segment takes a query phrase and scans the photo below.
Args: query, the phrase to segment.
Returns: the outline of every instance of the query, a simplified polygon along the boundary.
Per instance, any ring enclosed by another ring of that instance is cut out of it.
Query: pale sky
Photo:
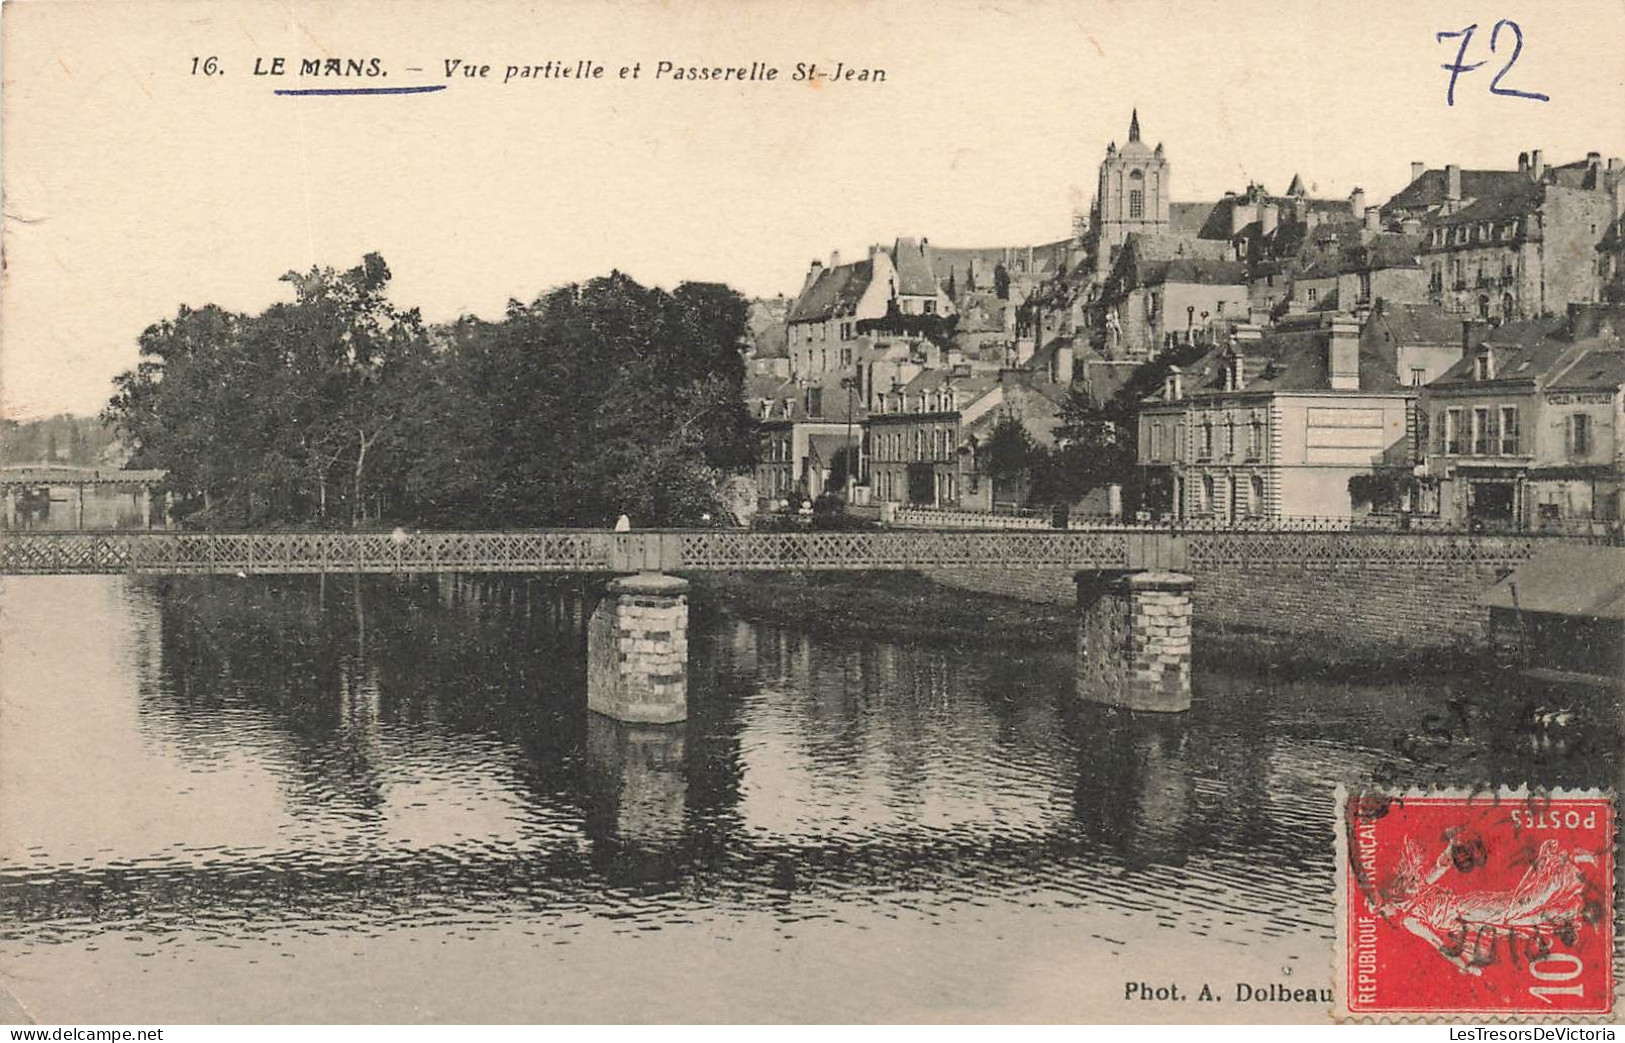
[[[1411,160],[1509,169],[1521,150],[1542,148],[1550,162],[1625,154],[1625,3],[1614,0],[1480,4],[1239,2],[763,2],[120,3],[17,0],[3,9],[5,280],[0,290],[0,408],[13,417],[99,410],[114,374],[135,364],[137,334],[184,303],[256,310],[288,295],[278,275],[315,264],[346,267],[379,250],[394,270],[393,298],[437,322],[468,313],[497,318],[508,300],[619,268],[650,284],[722,280],[751,295],[795,292],[811,259],[908,234],[950,247],[1037,243],[1067,236],[1073,209],[1087,206],[1106,142],[1124,140],[1131,107],[1138,105],[1145,140],[1166,145],[1175,200],[1213,199],[1254,179],[1280,193],[1298,172],[1319,196],[1344,197],[1358,184],[1378,203],[1406,184]],[[659,60],[686,64],[777,65],[779,82],[752,85],[654,81]],[[380,57],[387,79],[301,79],[299,58]],[[1547,103],[1491,95],[1489,82],[1513,49],[1508,29],[1490,54],[1489,31],[1502,16],[1522,26],[1523,49],[1502,85],[1551,95]],[[507,64],[601,62],[602,81],[501,81]],[[885,84],[791,82],[797,61],[885,68]],[[276,97],[273,88],[444,85],[440,93],[360,97]],[[1488,63],[1459,79],[1453,108],[1444,93],[1456,46],[1433,35],[1481,21],[1466,60]],[[491,80],[446,79],[443,62],[491,64]],[[289,76],[253,77],[254,59],[288,58]],[[191,76],[192,59],[216,55],[225,75]],[[637,61],[643,78],[621,81],[618,70]]]

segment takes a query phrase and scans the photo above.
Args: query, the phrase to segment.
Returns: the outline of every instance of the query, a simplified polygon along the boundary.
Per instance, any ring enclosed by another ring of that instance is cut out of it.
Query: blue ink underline
[[[419,94],[446,90],[446,85],[438,85],[399,87],[312,88],[296,89],[275,89],[274,94],[281,96],[354,96]]]

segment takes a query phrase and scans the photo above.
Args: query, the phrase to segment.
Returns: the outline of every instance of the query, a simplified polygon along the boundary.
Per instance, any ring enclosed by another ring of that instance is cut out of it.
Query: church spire
[[[1140,129],[1137,114],[1137,106],[1132,112],[1128,139],[1131,143],[1140,141]]]

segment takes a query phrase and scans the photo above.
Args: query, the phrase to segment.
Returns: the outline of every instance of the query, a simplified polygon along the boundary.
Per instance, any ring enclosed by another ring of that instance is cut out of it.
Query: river
[[[345,1022],[1085,1020],[1133,981],[1326,987],[1332,958],[1332,799],[1336,782],[1613,784],[1615,718],[1581,707],[1565,727],[1530,726],[1536,695],[1428,678],[1408,685],[1285,681],[1199,668],[1190,714],[1142,718],[1077,701],[1069,647],[1012,650],[834,637],[717,612],[697,613],[691,635],[691,721],[666,728],[627,727],[586,713],[582,603],[571,586],[546,581],[374,578],[148,579],[66,576],[9,578],[0,598],[0,944],[14,1013],[46,1023]],[[1133,1012],[1151,1020],[1200,1017],[1202,1012],[1164,1003]],[[1287,1003],[1248,1011],[1260,1021],[1318,1016]]]

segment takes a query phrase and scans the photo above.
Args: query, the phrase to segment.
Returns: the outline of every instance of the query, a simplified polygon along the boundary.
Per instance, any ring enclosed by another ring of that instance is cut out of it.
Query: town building
[[[1625,325],[1625,308],[1575,305],[1563,326],[1546,334],[1531,324],[1491,331],[1469,354],[1422,390],[1421,413],[1426,419],[1425,480],[1437,488],[1438,513],[1443,522],[1488,529],[1589,531],[1617,526],[1620,515],[1620,480],[1625,443],[1620,437],[1625,363],[1619,332]]]
[[[1172,367],[1161,391],[1144,404],[1139,415],[1138,462],[1142,470],[1142,508],[1152,516],[1227,522],[1316,518],[1349,519],[1359,508],[1356,476],[1409,477],[1412,463],[1411,409],[1419,391],[1399,382],[1392,354],[1362,342],[1361,327],[1354,318],[1329,312],[1283,320],[1274,330],[1238,326],[1231,339],[1186,368]]]
[[[1432,300],[1458,312],[1497,322],[1563,312],[1569,304],[1599,301],[1605,277],[1597,251],[1621,212],[1625,170],[1616,158],[1605,165],[1597,152],[1571,164],[1548,168],[1539,151],[1519,155],[1517,171],[1467,171],[1452,163],[1441,170],[1421,170],[1421,164],[1413,164],[1413,181],[1383,208],[1389,219],[1414,219],[1426,222],[1420,250]]]
[[[766,509],[802,499],[813,500],[827,492],[847,492],[864,485],[867,466],[863,451],[863,407],[853,378],[831,373],[817,379],[783,380],[773,377],[747,377],[745,389],[747,407],[756,423],[758,452],[754,476],[760,501]],[[837,456],[845,457],[844,466],[837,465]],[[848,474],[853,481],[839,480]]]
[[[1169,260],[1142,260],[1137,239],[1131,237],[1122,253],[1121,260],[1102,289],[1098,303],[1101,351],[1108,359],[1148,360],[1173,343],[1195,343],[1248,318],[1248,291],[1245,267],[1240,262],[1182,257]]]
[[[895,316],[951,316],[954,305],[937,285],[928,244],[916,239],[897,239],[891,247],[873,246],[864,260],[843,264],[838,253],[832,254],[828,266],[815,260],[785,318],[791,376],[802,378],[850,369],[860,323]]]
[[[1008,417],[1019,421],[1036,442],[1050,445],[1064,391],[1014,371],[975,373],[964,367],[929,370],[879,396],[867,419],[874,499],[884,502],[985,511],[1020,499],[1023,491],[994,481],[979,450],[1000,420]]]

